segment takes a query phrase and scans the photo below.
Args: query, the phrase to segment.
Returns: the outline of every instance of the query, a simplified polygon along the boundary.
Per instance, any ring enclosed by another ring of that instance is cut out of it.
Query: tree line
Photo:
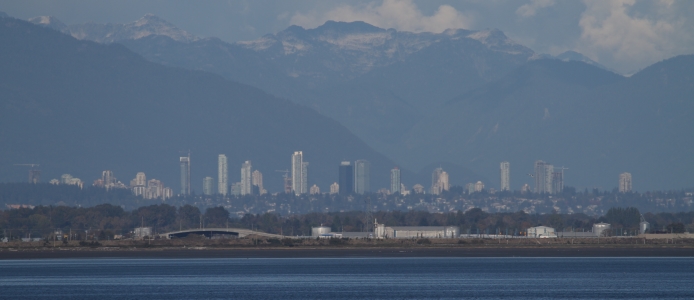
[[[8,209],[0,212],[0,234],[4,237],[12,238],[35,237],[47,237],[57,230],[73,233],[73,238],[111,239],[116,235],[126,235],[138,227],[152,227],[155,233],[163,233],[183,229],[206,228],[242,228],[259,230],[264,232],[294,236],[299,235],[310,235],[312,227],[323,225],[331,227],[333,232],[360,232],[367,231],[364,211],[313,213],[298,215],[281,216],[275,213],[247,214],[241,217],[231,214],[221,206],[208,208],[202,211],[197,207],[189,205],[177,206],[162,204],[144,206],[129,211],[111,204],[100,204],[92,207],[52,206],[37,206],[33,208]],[[638,229],[641,214],[634,208],[611,208],[605,216],[596,218],[582,214],[527,214],[522,211],[511,213],[487,213],[477,207],[465,212],[460,211],[447,213],[430,213],[426,211],[380,211],[372,213],[376,222],[390,226],[459,226],[462,233],[511,234],[517,233],[526,228],[541,225],[554,227],[558,231],[591,231],[593,223],[608,222],[616,229],[634,232]],[[646,213],[644,216],[655,231],[680,232],[694,229],[694,211],[678,213]]]

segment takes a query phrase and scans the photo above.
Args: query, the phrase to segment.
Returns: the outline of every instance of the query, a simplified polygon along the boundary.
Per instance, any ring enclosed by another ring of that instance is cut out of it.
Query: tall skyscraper
[[[563,169],[562,172],[552,172],[552,180],[551,185],[552,183],[552,191],[555,195],[556,194],[562,193],[564,184],[563,181]]]
[[[390,180],[391,186],[391,192],[392,194],[401,193],[401,185],[402,187],[401,181],[400,170],[397,166],[391,170],[391,182]]]
[[[500,163],[500,191],[510,191],[510,163],[506,161]]]
[[[304,165],[303,162],[303,155],[302,151],[296,151],[292,156],[292,173],[291,177],[292,181],[292,191],[297,195],[301,195],[303,190],[302,187],[303,184],[302,179],[304,173],[303,170]]]
[[[552,165],[545,162],[541,160],[535,161],[535,173],[534,177],[535,181],[535,193],[552,193],[552,184],[553,174],[554,170]]]
[[[443,191],[447,191],[450,189],[449,178],[448,173],[441,168],[436,168],[432,174],[432,180],[431,193],[435,195],[440,195]]]
[[[631,173],[625,172],[620,174],[619,179],[619,192],[624,193],[631,192],[632,190],[632,177]]]
[[[255,169],[252,173],[252,181],[253,189],[256,190],[257,188],[257,193],[262,196],[266,192],[263,186],[263,175],[260,171],[256,170]]]
[[[228,192],[228,168],[227,157],[223,154],[219,154],[218,159],[218,193],[224,196],[226,196]]]
[[[303,161],[302,164],[301,183],[301,194],[306,194],[308,191],[308,168],[309,162]]]
[[[184,195],[190,195],[191,191],[190,178],[190,154],[187,155],[189,156],[186,156],[180,157],[181,187],[181,194]]]
[[[339,186],[337,182],[334,182],[334,183],[330,185],[330,194],[338,194],[339,192]]]
[[[251,161],[246,161],[242,164],[241,173],[241,195],[248,195],[252,194],[252,182]]]
[[[339,194],[346,195],[352,193],[354,190],[354,182],[353,184],[354,176],[353,167],[349,161],[342,161],[339,167]]]
[[[366,160],[355,160],[354,171],[355,178],[354,183],[355,193],[359,194],[363,194],[370,191],[370,163]]]
[[[203,178],[203,194],[206,195],[211,195],[215,192],[213,191],[214,187],[214,180],[213,178],[208,176],[208,177]]]

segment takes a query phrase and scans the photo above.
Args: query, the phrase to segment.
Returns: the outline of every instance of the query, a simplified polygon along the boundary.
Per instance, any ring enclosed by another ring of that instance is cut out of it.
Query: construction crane
[[[15,166],[28,166],[30,167],[29,172],[29,183],[35,184],[39,182],[40,180],[41,171],[37,168],[41,165],[37,164],[15,164]]]
[[[292,191],[292,180],[290,176],[289,175],[290,170],[275,170],[275,172],[280,172],[284,173],[283,177],[284,181],[284,192],[287,193],[291,193]]]

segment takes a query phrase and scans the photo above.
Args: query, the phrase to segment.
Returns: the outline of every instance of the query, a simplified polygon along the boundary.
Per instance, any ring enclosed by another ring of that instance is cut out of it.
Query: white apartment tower
[[[218,193],[224,196],[226,196],[228,192],[228,168],[227,157],[223,154],[219,154],[218,159]]]
[[[291,168],[292,176],[292,191],[297,195],[302,194],[302,190],[303,181],[302,183],[304,163],[303,162],[303,155],[302,151],[295,151],[292,157],[292,170]]]
[[[181,194],[184,195],[190,195],[191,191],[190,176],[190,154],[187,155],[189,156],[186,156],[180,157],[181,187]]]
[[[241,195],[247,195],[252,194],[252,182],[251,161],[246,161],[242,164],[241,173],[241,192],[240,190]]]
[[[400,170],[397,166],[391,170],[391,194],[401,193],[401,187],[402,187],[400,174]]]
[[[214,185],[214,180],[213,178],[208,176],[203,179],[203,194],[208,196],[213,194],[215,192],[213,191]]]
[[[624,193],[631,192],[632,190],[632,177],[631,173],[625,172],[620,174],[619,179],[619,191],[620,193]]]
[[[510,163],[506,161],[500,163],[500,191],[510,191]]]

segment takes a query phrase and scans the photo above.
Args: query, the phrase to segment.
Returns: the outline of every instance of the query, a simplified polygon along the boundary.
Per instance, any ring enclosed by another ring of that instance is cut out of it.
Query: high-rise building
[[[186,195],[190,195],[191,191],[190,178],[190,154],[187,155],[189,156],[180,157],[181,187],[181,194]]]
[[[144,172],[138,172],[135,177],[131,182],[130,187],[134,195],[139,196],[144,196],[146,192],[146,187],[147,183],[146,176]]]
[[[330,185],[330,194],[338,194],[339,192],[339,184],[336,182],[334,182],[334,183]]]
[[[474,191],[477,192],[482,192],[484,190],[484,186],[483,182],[479,181],[474,184]]]
[[[551,185],[552,183],[552,189],[551,189],[554,194],[558,194],[563,192],[563,185],[564,187],[563,178],[563,170],[560,172],[552,172],[552,180]]]
[[[354,183],[355,193],[359,194],[363,194],[370,191],[370,163],[366,160],[355,160],[354,171],[355,178]]]
[[[500,191],[510,191],[510,163],[506,161],[500,163]]]
[[[109,170],[106,170],[102,172],[102,179],[103,185],[107,190],[113,188],[116,184],[117,179],[114,177],[113,172]]]
[[[625,172],[620,174],[619,179],[619,192],[624,193],[631,192],[632,190],[632,177],[631,173]]]
[[[215,192],[213,191],[214,187],[214,180],[213,178],[208,176],[208,177],[203,178],[203,194],[206,195],[211,195]]]
[[[401,185],[402,187],[400,174],[401,174],[400,170],[397,166],[391,170],[390,184],[391,182],[391,189],[390,189],[392,194],[401,193]]]
[[[415,184],[412,189],[415,194],[423,194],[424,192],[424,187],[420,184]]]
[[[310,189],[310,194],[313,195],[320,194],[320,189],[315,183]]]
[[[306,194],[308,191],[308,167],[309,163],[305,161],[302,162],[301,181],[301,194]]]
[[[346,195],[352,193],[354,190],[354,175],[352,163],[348,161],[342,161],[339,167],[339,194]]]
[[[440,189],[438,185],[440,178],[440,176],[443,171],[443,169],[441,168],[436,168],[432,173],[432,182],[431,186],[430,191],[432,194],[439,194],[439,191]]]
[[[218,193],[223,196],[226,196],[228,192],[228,168],[227,157],[223,154],[219,154],[218,159]]]
[[[292,173],[291,177],[292,181],[292,190],[296,195],[300,195],[304,189],[302,188],[304,184],[302,180],[304,173],[303,169],[304,165],[303,160],[303,155],[302,151],[296,151],[292,156]]]
[[[252,173],[252,180],[253,190],[257,190],[257,194],[262,195],[266,193],[266,191],[263,186],[263,175],[260,171],[256,170],[255,169]]]
[[[432,176],[432,180],[431,193],[435,195],[439,195],[444,191],[448,191],[450,188],[449,180],[449,176],[447,172],[443,171],[442,168],[438,168],[433,171]]]
[[[241,192],[240,190],[241,195],[248,195],[252,194],[252,175],[251,168],[252,170],[251,161],[246,161],[242,164],[241,173]]]
[[[465,187],[465,191],[466,190],[468,194],[471,194],[475,192],[475,184],[473,183],[467,183]]]
[[[242,188],[242,183],[240,182],[236,182],[231,185],[231,194],[235,196],[241,196]]]
[[[552,165],[545,162],[541,160],[535,161],[535,172],[534,176],[535,182],[535,193],[552,193],[553,184],[552,184],[554,169]]]

